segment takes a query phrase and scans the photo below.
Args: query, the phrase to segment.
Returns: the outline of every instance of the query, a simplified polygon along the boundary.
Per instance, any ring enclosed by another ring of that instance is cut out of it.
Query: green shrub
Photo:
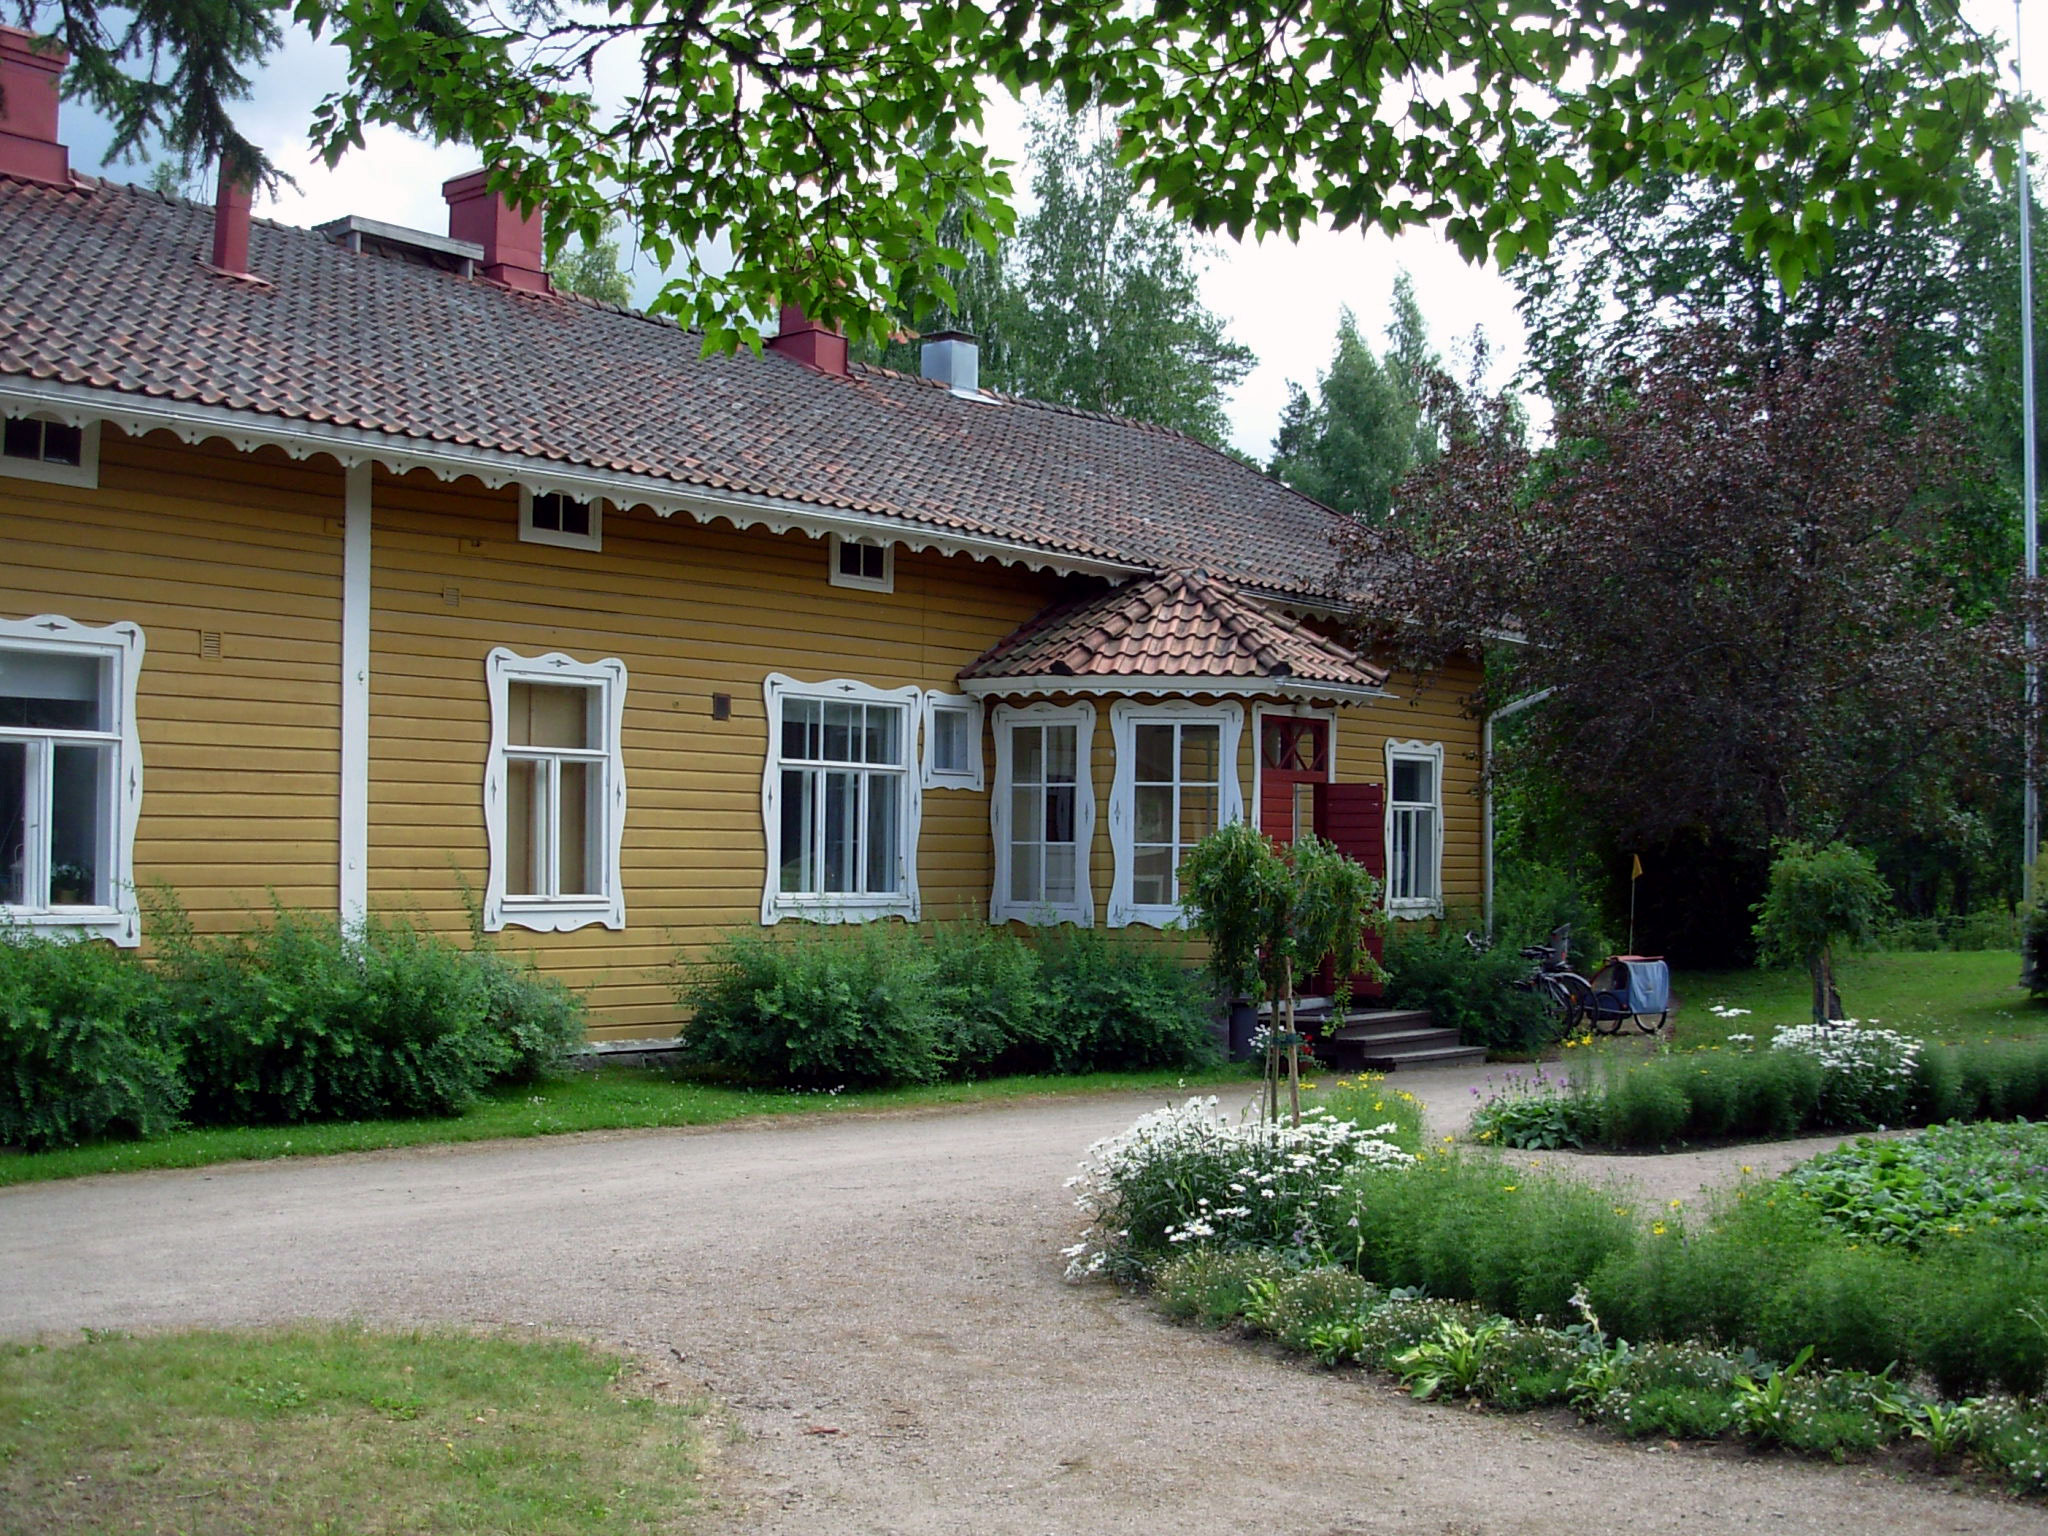
[[[1946,1236],[1982,1231],[2031,1234],[2048,1239],[2048,1124],[1985,1122],[1939,1126],[1897,1140],[1860,1139],[1856,1144],[1813,1158],[1785,1176],[1782,1187],[1811,1203],[1827,1222],[1857,1241],[1917,1250]]]
[[[1659,1062],[1655,1067],[1622,1072],[1607,1083],[1602,1102],[1602,1139],[1612,1145],[1639,1147],[1665,1147],[1682,1139],[1692,1120],[1692,1105],[1687,1089],[1690,1085],[1674,1080],[1674,1075]]]
[[[1549,865],[1502,863],[1495,894],[1493,930],[1498,947],[1513,953],[1523,947],[1545,942],[1558,927],[1568,925],[1572,928],[1571,951],[1572,968],[1590,976],[1615,950],[1600,906],[1584,881],[1568,872]]]
[[[1007,929],[968,921],[933,926],[925,941],[932,966],[932,1003],[938,1018],[938,1049],[950,1074],[970,1079],[1020,1073],[1049,1073],[1063,1070],[1070,1056],[1059,1036],[1059,1022],[1047,1004],[1042,965],[1035,949]]]
[[[1527,1053],[1548,1047],[1556,1038],[1554,1023],[1539,997],[1512,984],[1528,975],[1532,963],[1504,945],[1477,954],[1450,925],[1411,924],[1400,927],[1386,942],[1385,1005],[1393,1009],[1429,1009],[1437,1026],[1456,1028],[1465,1043],[1497,1050]]]
[[[234,935],[200,939],[174,923],[160,935],[162,975],[183,1050],[193,1120],[213,1124],[293,1123],[312,1120],[443,1115],[461,1112],[494,1080],[524,1071],[543,1050],[536,1036],[562,1024],[560,1016],[536,1023],[533,1009],[513,1004],[515,985],[491,974],[503,966],[401,920],[373,917],[347,931],[333,918],[278,907],[269,920]],[[507,1003],[507,1021],[520,1030],[524,1045],[494,1029],[494,1000]]]
[[[1095,930],[1066,925],[1041,932],[1036,943],[1046,997],[1047,1036],[1053,1047],[1053,1070],[1064,1073],[1212,1066],[1221,1058],[1210,1020],[1210,997],[1199,972],[1187,964],[1181,946],[1168,941],[1109,937]]]
[[[1325,1265],[1252,1280],[1242,1312],[1245,1321],[1258,1331],[1272,1337],[1287,1348],[1306,1353],[1323,1353],[1323,1344],[1337,1328],[1356,1321],[1369,1304],[1377,1300],[1377,1292],[1352,1270]]]
[[[1222,1327],[1243,1318],[1257,1282],[1277,1280],[1288,1271],[1283,1257],[1270,1250],[1253,1248],[1224,1251],[1201,1246],[1174,1256],[1156,1271],[1152,1281],[1155,1300],[1168,1315],[1209,1327]]]
[[[186,1098],[176,1046],[166,1035],[162,988],[133,954],[99,942],[69,942],[17,932],[0,933],[0,1144],[36,1150],[107,1136],[151,1136],[175,1128]]]
[[[584,1038],[586,1011],[582,997],[557,979],[542,975],[531,963],[518,964],[493,948],[484,945],[471,950],[470,961],[479,972],[486,996],[486,1028],[497,1064],[493,1079],[509,1083],[530,1083],[559,1067]]]
[[[773,935],[742,931],[730,934],[710,961],[678,968],[677,995],[694,1016],[679,1040],[684,1061],[719,1068],[752,1080],[813,1088],[883,1086],[934,1081],[945,1068],[933,959],[914,933],[894,924],[805,925]]]

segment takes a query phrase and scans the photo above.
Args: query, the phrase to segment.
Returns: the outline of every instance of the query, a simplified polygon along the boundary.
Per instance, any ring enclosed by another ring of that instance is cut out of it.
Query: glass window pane
[[[1044,790],[1036,786],[1017,786],[1011,790],[1011,834],[1013,841],[1037,843],[1046,838],[1044,818]]]
[[[821,735],[821,703],[815,700],[786,698],[783,702],[782,757],[784,761],[815,761],[819,755]]]
[[[858,847],[859,776],[846,772],[824,773],[824,839],[822,851],[823,880],[822,891],[828,894],[845,894],[854,891],[854,878],[859,866]],[[831,727],[828,714],[828,738]]]
[[[591,506],[585,501],[565,497],[559,498],[558,525],[562,532],[587,538],[591,531]]]
[[[39,650],[0,650],[0,725],[61,730],[100,730],[112,728],[102,708],[106,663],[96,657]]]
[[[1432,798],[1430,782],[1432,765],[1427,762],[1410,758],[1396,758],[1392,766],[1391,798],[1398,803],[1430,802]]]
[[[1417,812],[1415,818],[1415,826],[1412,842],[1414,857],[1413,894],[1418,898],[1435,899],[1436,858],[1434,816],[1427,812]]]
[[[0,905],[18,906],[25,902],[26,840],[27,743],[0,741]]]
[[[1075,840],[1076,832],[1075,822],[1076,792],[1073,786],[1054,785],[1042,790],[1045,818],[1044,839],[1049,842],[1070,844]]]
[[[557,883],[560,894],[596,894],[602,890],[602,874],[597,861],[601,816],[599,789],[602,776],[595,763],[564,761],[559,768]]]
[[[1077,749],[1078,729],[1071,725],[1048,726],[1045,731],[1047,769],[1046,776],[1048,782],[1068,784],[1076,783],[1078,778]]]
[[[900,766],[903,762],[899,741],[899,725],[907,713],[898,706],[868,705],[865,711],[865,727],[864,748],[859,759],[870,764]]]
[[[1022,903],[1036,903],[1044,899],[1041,882],[1041,850],[1037,845],[1026,844],[1013,847],[1011,851],[1010,886],[1009,900]]]
[[[780,829],[779,850],[780,863],[779,888],[784,893],[803,894],[816,892],[815,851],[813,847],[815,773],[785,769],[781,775],[779,814]]]
[[[1167,847],[1139,847],[1134,850],[1133,900],[1140,905],[1167,905],[1173,901],[1172,879],[1174,866],[1172,849]]]
[[[1070,846],[1048,846],[1044,851],[1044,901],[1065,906],[1076,901],[1076,850]]]
[[[1134,841],[1159,843],[1170,841],[1173,835],[1173,791],[1170,787],[1139,785],[1134,792],[1135,826]]]
[[[51,755],[52,827],[50,901],[53,906],[111,904],[111,894],[105,889],[105,816],[109,797],[112,750],[108,746],[54,745]]]
[[[823,706],[823,756],[825,760],[837,762],[856,761],[856,746],[862,727],[862,705],[836,701],[826,701]]]
[[[45,462],[77,467],[82,461],[83,428],[55,423],[44,423],[42,455]]]
[[[1174,726],[1138,724],[1134,734],[1135,780],[1140,783],[1166,783],[1174,780]]]
[[[41,423],[32,418],[10,416],[5,419],[4,435],[0,435],[0,453],[8,457],[35,459],[41,458]]]
[[[1191,783],[1219,783],[1220,751],[1220,727],[1215,725],[1191,724],[1182,727],[1180,762],[1182,782]]]
[[[899,780],[893,775],[866,774],[867,806],[866,891],[871,894],[894,893],[897,889],[898,857],[898,827],[900,808]]]
[[[539,843],[535,836],[535,816],[542,797],[546,765],[532,760],[508,760],[507,765],[506,836],[507,840],[506,895],[511,896],[543,894],[537,862]]]
[[[599,690],[582,686],[514,682],[508,685],[507,742],[514,746],[585,748],[596,746],[591,718]]]
[[[1038,784],[1043,782],[1044,770],[1044,755],[1043,728],[1036,726],[1013,726],[1011,730],[1013,783],[1022,784]]]
[[[1183,848],[1193,844],[1217,829],[1220,793],[1216,788],[1183,788],[1180,798],[1179,841]]]
[[[951,774],[972,772],[969,754],[971,711],[943,708],[935,711],[932,720],[934,732],[933,763],[937,771]]]

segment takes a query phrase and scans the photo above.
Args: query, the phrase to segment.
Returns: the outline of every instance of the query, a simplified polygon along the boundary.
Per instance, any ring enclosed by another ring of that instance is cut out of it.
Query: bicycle
[[[1559,1038],[1573,1033],[1585,1017],[1594,992],[1591,981],[1569,968],[1570,924],[1555,928],[1546,943],[1523,947],[1519,954],[1533,963],[1530,972],[1508,985],[1540,996]],[[1463,937],[1475,953],[1488,953],[1493,946],[1491,938],[1468,930]]]

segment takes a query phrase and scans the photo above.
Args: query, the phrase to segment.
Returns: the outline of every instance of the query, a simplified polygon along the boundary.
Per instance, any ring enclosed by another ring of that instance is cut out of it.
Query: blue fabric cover
[[[1624,958],[1619,964],[1626,977],[1626,989],[1630,1009],[1637,1014],[1658,1014],[1668,1010],[1669,990],[1669,966],[1662,959]]]

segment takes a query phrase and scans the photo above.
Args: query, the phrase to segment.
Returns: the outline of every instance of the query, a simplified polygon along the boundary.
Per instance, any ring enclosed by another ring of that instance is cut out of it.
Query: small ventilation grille
[[[220,631],[201,631],[199,637],[199,655],[203,660],[218,661],[223,657],[223,637]]]

